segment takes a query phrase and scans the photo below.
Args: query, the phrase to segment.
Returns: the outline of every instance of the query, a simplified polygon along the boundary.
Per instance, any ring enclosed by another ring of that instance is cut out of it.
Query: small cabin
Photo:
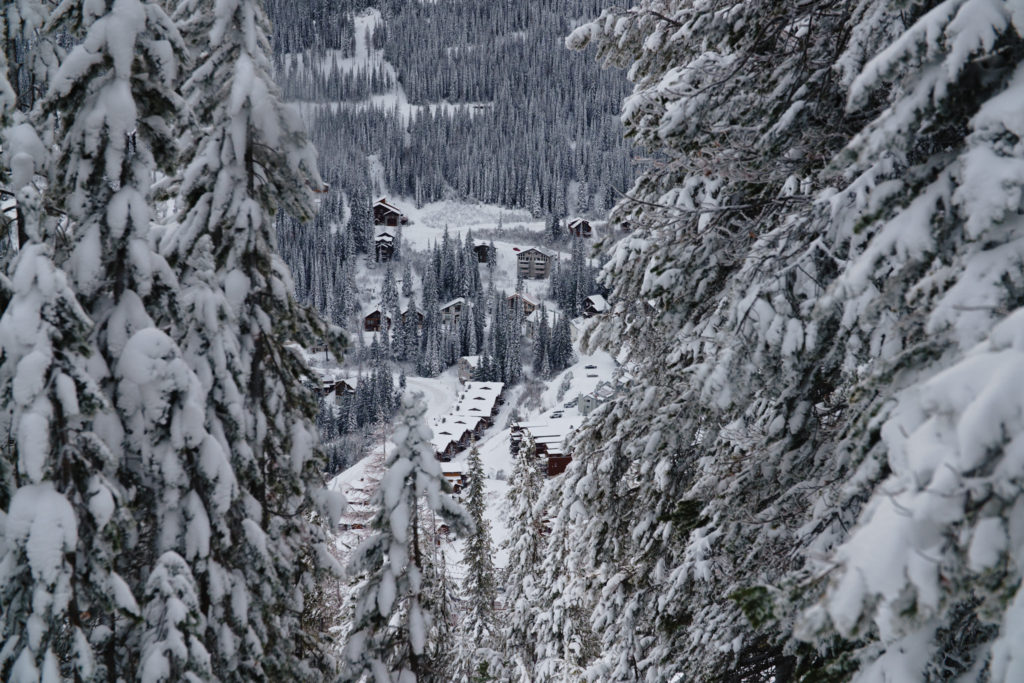
[[[578,398],[578,408],[581,415],[586,416],[603,403],[613,398],[617,390],[611,382],[601,381],[592,393],[584,394],[580,394]]]
[[[450,462],[453,456],[459,452],[457,441],[453,439],[451,432],[447,430],[441,430],[436,433],[434,438],[435,458],[442,462]]]
[[[548,277],[550,273],[551,263],[555,257],[555,252],[545,249],[537,247],[533,247],[520,252],[517,257],[519,274],[524,278],[529,279],[542,279]]]
[[[389,233],[384,232],[377,235],[374,240],[375,250],[375,257],[377,262],[387,262],[392,259],[395,249],[395,236]]]
[[[408,218],[396,207],[388,203],[384,197],[373,204],[374,225],[382,225],[390,227],[396,227],[400,225],[404,225],[408,223]]]
[[[517,303],[521,303],[523,315],[528,316],[538,309],[540,302],[528,294],[524,293],[515,293],[507,298],[510,306],[513,306]]]
[[[382,312],[378,309],[367,315],[364,319],[364,330],[368,332],[374,332],[382,330],[382,325],[386,325],[389,329],[391,322],[390,318],[384,316]]]
[[[593,317],[607,312],[609,305],[606,299],[601,294],[596,294],[585,297],[583,304],[583,313],[585,317]]]
[[[346,394],[354,394],[356,387],[356,380],[352,378],[332,378],[328,377],[321,380],[320,395],[325,396],[332,394],[339,396]]]
[[[454,493],[459,494],[468,483],[468,479],[465,473],[461,471],[448,468],[443,468],[442,474],[452,487]]]
[[[489,263],[491,259],[491,247],[487,244],[476,244],[473,248],[479,263]]]
[[[593,233],[592,227],[589,221],[581,218],[575,218],[567,224],[567,228],[568,232],[571,236],[587,238],[592,237]]]
[[[445,472],[444,476],[451,486],[453,493],[460,494],[463,488],[462,478],[461,473],[451,473]]]

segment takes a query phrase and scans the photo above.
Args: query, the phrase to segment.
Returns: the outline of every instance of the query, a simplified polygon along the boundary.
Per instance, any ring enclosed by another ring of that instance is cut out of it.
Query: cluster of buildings
[[[544,470],[548,477],[555,476],[564,472],[571,460],[571,455],[565,452],[563,445],[567,437],[575,431],[576,425],[571,423],[566,419],[560,417],[543,422],[523,422],[513,424],[511,429],[510,446],[510,451],[513,455],[518,452],[524,438],[529,436],[533,440],[535,449],[534,453],[537,458],[544,461]]]
[[[604,381],[599,383],[593,391],[588,393],[581,393],[575,401],[567,403],[565,407],[578,406],[579,416],[565,416],[562,410],[552,411],[546,421],[520,422],[512,425],[510,439],[510,451],[513,455],[519,451],[524,438],[530,437],[534,444],[534,455],[542,461],[545,473],[550,477],[563,473],[572,459],[570,454],[564,451],[564,444],[567,438],[572,435],[582,418],[588,415],[598,406],[612,398],[616,392],[616,388],[612,382]]]
[[[473,441],[481,437],[486,429],[492,426],[495,418],[504,402],[504,382],[467,382],[458,397],[455,405],[449,414],[441,418],[433,427],[434,435],[432,442],[436,458],[442,462],[449,462],[457,454],[469,448]]]
[[[612,382],[604,381],[598,384],[594,391],[586,394],[580,394],[577,399],[577,405],[579,412],[582,416],[587,416],[600,405],[612,398],[616,394],[616,390]]]
[[[443,304],[439,307],[442,323],[446,325],[457,326],[472,304],[463,297],[459,297]],[[363,318],[363,330],[369,332],[375,332],[383,329],[390,330],[393,321],[390,316],[384,314],[378,307]],[[417,328],[421,329],[424,323],[424,314],[417,310]],[[412,314],[410,310],[407,308],[401,311],[400,316],[403,323],[407,322],[407,317]]]
[[[397,246],[395,233],[387,231],[386,228],[395,228],[409,223],[408,217],[396,206],[387,202],[386,198],[380,198],[373,205],[374,224],[385,228],[374,237],[375,257],[378,262],[390,261]],[[518,272],[526,279],[543,279],[549,276],[553,260],[558,258],[557,252],[541,247],[533,247],[520,251],[517,255]],[[567,227],[568,234],[573,237],[590,238],[594,232],[590,222],[582,218],[576,218],[568,222]],[[478,243],[473,248],[479,263],[487,263],[494,257],[491,247],[484,243]]]

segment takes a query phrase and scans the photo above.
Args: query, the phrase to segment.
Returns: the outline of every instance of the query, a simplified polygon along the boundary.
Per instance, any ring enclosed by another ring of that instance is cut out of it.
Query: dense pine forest
[[[275,23],[275,60],[286,97],[301,103],[320,156],[321,172],[332,188],[312,228],[291,223],[281,228],[283,253],[297,275],[300,300],[312,300],[321,311],[339,322],[351,304],[337,275],[347,271],[338,265],[350,253],[329,236],[340,225],[351,233],[355,254],[372,251],[373,228],[368,206],[381,195],[382,185],[421,204],[443,198],[457,198],[527,209],[536,217],[568,217],[569,209],[601,216],[633,180],[632,158],[615,112],[629,85],[620,72],[601,69],[590,57],[566,52],[562,41],[576,19],[598,14],[601,2],[564,1],[520,4],[449,1],[430,3],[270,3]],[[355,42],[352,14],[374,4],[383,18],[367,41],[388,61],[364,74],[339,71],[335,59],[352,56]],[[375,93],[393,92],[399,80],[413,112],[400,111],[392,95],[357,106],[346,106],[347,100],[362,100]]]
[[[344,500],[323,488],[324,455],[316,444],[315,403],[305,387],[309,368],[288,344],[332,337],[318,318],[294,300],[288,270],[277,253],[273,219],[278,211],[309,220],[323,182],[298,114],[282,100],[273,79],[267,19],[258,2],[186,2],[170,11],[162,3],[125,0],[60,4],[19,0],[0,5],[0,125],[4,166],[0,171],[6,241],[0,280],[0,430],[0,678],[7,681],[323,680],[332,676],[335,657],[317,621],[317,605],[306,596],[341,569],[327,552],[328,529]]]
[[[450,194],[513,207],[528,207],[537,214],[567,215],[569,183],[586,185],[576,191],[599,211],[610,208],[633,175],[615,108],[628,89],[622,74],[602,69],[583,55],[566,54],[562,40],[577,20],[598,15],[603,3],[595,0],[554,0],[526,3],[493,3],[486,0],[376,3],[347,1],[326,5],[315,3],[271,3],[276,30],[275,50],[286,97],[312,104],[311,134],[321,153],[324,173],[362,200],[377,191],[367,184],[366,155],[375,155],[383,165],[385,184],[395,193],[426,203]],[[380,66],[365,73],[340,73],[333,58],[351,56],[355,42],[350,14],[372,4],[382,12],[383,20],[368,40],[396,70],[393,74]],[[356,109],[326,105],[389,91],[400,80],[410,104],[468,104],[456,109],[421,110],[408,122],[387,101]],[[313,25],[315,38],[289,39],[290,35],[309,35]],[[287,58],[304,54],[304,62]]]
[[[614,310],[585,343],[632,349],[635,382],[585,426],[573,445],[579,457],[558,486],[548,486],[539,505],[555,517],[536,573],[543,590],[512,619],[526,626],[521,671],[537,680],[579,676],[598,680],[1013,681],[1023,676],[1022,559],[1021,396],[1015,379],[1021,363],[1021,254],[1024,16],[1018,3],[982,0],[805,2],[644,0],[577,28],[567,41],[574,49],[595,46],[602,60],[626,68],[635,87],[621,108],[629,135],[662,159],[644,172],[612,216],[635,229],[604,265]]]

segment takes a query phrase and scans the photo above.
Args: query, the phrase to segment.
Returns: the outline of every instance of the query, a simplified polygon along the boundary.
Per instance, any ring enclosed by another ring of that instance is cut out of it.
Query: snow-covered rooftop
[[[535,306],[540,306],[540,301],[528,293],[524,292],[522,293],[514,293],[507,298],[509,299],[521,298],[525,302],[529,303]]]
[[[504,383],[498,382],[468,382],[463,392],[459,394],[456,404],[452,411],[453,415],[471,416],[484,418],[490,416],[494,409],[496,403],[504,388]]]
[[[530,247],[518,252],[522,255],[534,251],[539,253],[549,258],[554,258],[558,255],[555,251],[542,247]]]
[[[397,213],[401,213],[401,210],[386,201],[386,198],[381,198],[374,203],[374,207],[379,206],[395,212]]]
[[[440,306],[440,310],[445,310],[457,304],[466,304],[466,299],[463,297],[458,297]]]
[[[484,420],[484,416],[477,414],[457,414],[449,417],[448,422],[458,427],[464,427],[471,430],[476,430]]]
[[[609,305],[606,299],[601,294],[597,294],[586,297],[585,301],[590,301],[596,312],[603,312],[608,309]]]

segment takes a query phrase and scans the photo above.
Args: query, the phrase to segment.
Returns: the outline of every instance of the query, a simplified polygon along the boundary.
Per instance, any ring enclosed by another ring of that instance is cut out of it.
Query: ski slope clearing
[[[427,423],[433,426],[442,416],[448,414],[455,402],[456,395],[461,388],[457,377],[457,373],[454,369],[450,369],[436,378],[416,377],[407,377],[407,393],[422,393],[427,405],[427,411],[425,417]]]

